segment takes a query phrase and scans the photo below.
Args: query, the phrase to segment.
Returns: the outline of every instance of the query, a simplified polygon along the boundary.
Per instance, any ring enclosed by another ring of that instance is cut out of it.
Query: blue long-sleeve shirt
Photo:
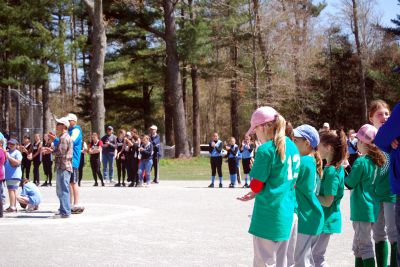
[[[390,154],[390,176],[391,188],[392,192],[396,194],[400,194],[400,147],[393,149],[390,144],[396,139],[400,142],[400,103],[398,103],[394,109],[391,115],[387,121],[380,128],[373,142],[383,151]]]
[[[140,152],[141,156],[141,159],[144,160],[151,159],[151,158],[153,154],[153,146],[151,142],[150,142],[146,145],[143,143],[141,146],[144,150]]]
[[[209,148],[210,156],[213,157],[221,157],[222,147],[223,144],[221,140],[217,140],[219,141],[214,142],[216,141],[211,141],[209,144]],[[215,147],[212,147],[212,143],[215,142]]]
[[[239,150],[239,148],[236,144],[232,146],[231,144],[229,151],[228,149],[228,158],[236,158],[238,154]]]
[[[154,151],[154,155],[158,156],[156,157],[161,157],[161,144],[160,137],[157,133],[156,135],[149,137],[151,138],[151,142],[153,146]]]

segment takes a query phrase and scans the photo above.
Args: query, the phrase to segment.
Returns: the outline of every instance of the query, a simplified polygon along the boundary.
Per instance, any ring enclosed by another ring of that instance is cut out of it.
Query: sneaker
[[[160,183],[156,180],[153,180],[152,182],[153,184],[157,184]]]
[[[121,186],[126,187],[126,184],[124,183],[121,184],[123,185]]]
[[[38,210],[38,206],[36,205],[34,205],[28,204],[26,210],[26,212],[31,212],[37,210]]]
[[[95,183],[93,186],[97,187],[98,185],[98,183]]]
[[[102,183],[102,187],[106,186],[105,185],[103,181]]]
[[[121,185],[121,183],[117,183],[113,186],[118,187],[122,186]]]
[[[222,183],[219,183],[219,188],[222,188],[223,187]]]
[[[246,182],[245,185],[244,184],[243,188],[249,188],[249,186]]]
[[[47,187],[48,185],[47,181],[45,182],[40,186],[44,187]]]
[[[207,187],[210,188],[214,188],[214,184],[212,183]]]
[[[235,187],[234,184],[230,184],[229,187],[230,188],[234,188]]]
[[[132,182],[127,186],[130,187],[134,187],[136,185]]]
[[[138,183],[136,187],[143,187],[143,184],[142,183]]]
[[[63,214],[56,214],[51,218],[56,219],[65,219],[71,217],[69,215]]]
[[[52,184],[52,183],[48,183],[48,184],[51,188]]]
[[[115,182],[112,178],[109,182],[110,184],[114,184]]]
[[[83,212],[85,208],[84,207],[76,206],[77,207],[73,207],[71,210],[71,213],[74,214],[79,214]]]
[[[8,208],[3,211],[7,213],[12,213],[17,212],[17,209],[15,208],[8,207]]]

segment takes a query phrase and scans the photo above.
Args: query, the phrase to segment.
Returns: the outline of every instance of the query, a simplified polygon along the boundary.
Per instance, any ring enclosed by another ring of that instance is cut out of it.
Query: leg
[[[397,206],[393,203],[385,202],[383,203],[385,222],[387,235],[391,246],[390,265],[392,267],[397,267],[396,253],[397,247],[397,241],[398,235],[396,227],[395,212],[395,206]]]
[[[292,267],[296,266],[295,265],[295,253],[297,241],[298,233],[298,217],[296,213],[293,214],[293,219],[291,233],[290,239],[289,239],[287,248],[287,252],[285,255],[287,254],[287,266]],[[279,260],[279,256],[278,254],[278,258]]]
[[[314,266],[314,261],[312,256],[312,252],[313,244],[315,243],[318,238],[318,236],[305,235],[303,234],[298,233],[297,238],[295,252],[295,266],[303,267]]]
[[[211,173],[212,174],[211,177],[211,185],[209,186],[214,185],[215,177],[216,176],[217,164],[216,158],[212,157],[210,157]]]
[[[148,185],[150,184],[151,180],[151,170],[153,163],[152,159],[149,159],[145,164],[146,176],[146,180]]]
[[[139,164],[138,172],[139,182],[141,184],[143,184],[143,178],[142,174],[145,168],[144,166],[144,162],[142,159]]]
[[[49,163],[49,171],[48,173],[49,177],[48,175],[49,179],[49,184],[51,187],[52,183],[51,185],[52,180],[53,176],[52,178],[53,171],[52,167],[53,163],[51,160]]]
[[[104,186],[104,180],[100,170],[100,160],[98,159],[95,161],[96,165],[96,169],[95,167],[97,174],[97,175],[99,178],[101,182],[102,186]]]
[[[31,162],[30,160],[27,160],[26,169],[26,177],[29,181],[30,176]]]
[[[70,183],[71,173],[65,170],[57,170],[57,194],[59,198],[60,202],[60,211],[61,215],[65,215],[68,216],[71,214],[70,197],[70,191],[69,193],[70,187]]]
[[[109,157],[109,178],[111,182],[113,180],[114,168],[114,154],[110,154]]]
[[[97,185],[98,184],[97,179],[97,167],[96,160],[92,159],[90,161],[91,171],[92,169],[92,175],[95,182],[94,186],[95,185]]]
[[[327,246],[328,246],[331,234],[321,234],[318,238],[315,244],[315,246],[313,250],[313,259],[316,267],[327,267],[329,266],[326,261],[325,257]]]
[[[3,216],[3,196],[2,198],[3,194],[3,181],[0,181],[0,218],[4,217]]]
[[[159,168],[158,163],[159,163],[159,159],[157,154],[155,154],[153,158],[154,175],[154,182],[157,183],[158,181],[159,172]]]
[[[123,159],[121,163],[122,167],[121,165],[122,169],[122,181],[123,185],[125,184],[125,180],[127,171],[126,164],[126,159],[124,159],[124,161]]]
[[[37,186],[38,184],[39,186],[40,180],[40,176],[39,169],[41,162],[39,160],[35,160],[34,163],[34,178]]]
[[[395,216],[395,217],[397,233],[397,244],[400,244],[399,241],[400,243],[400,194],[396,196]],[[397,265],[400,266],[400,246],[397,246]]]
[[[73,209],[80,209],[81,207],[79,205],[80,198],[78,182],[78,170],[77,168],[73,168],[73,179],[70,179],[70,183],[73,196]]]
[[[222,183],[223,178],[222,169],[222,157],[217,157],[216,160],[217,170],[219,177],[219,181],[221,185]]]
[[[378,267],[387,266],[388,252],[388,248],[387,237],[385,229],[385,223],[384,208],[383,203],[380,203],[380,210],[379,215],[377,220],[374,224],[372,230],[373,228],[373,238],[375,242],[375,248],[376,262]]]
[[[254,236],[253,237],[254,256],[253,265],[255,267],[276,266],[277,260],[277,253],[276,253],[278,246],[278,242],[276,242],[258,237]]]
[[[83,177],[83,169],[85,162],[85,157],[82,153],[81,155],[79,169],[79,173],[78,186],[81,186],[81,182]]]
[[[106,153],[104,153],[102,158],[103,170],[103,176],[106,181],[108,177],[108,154]]]
[[[16,189],[8,189],[9,197],[10,207],[14,209],[16,208]]]
[[[119,158],[117,159],[116,160],[117,172],[118,180],[118,184],[116,185],[120,185],[121,183],[121,178],[122,166],[122,162],[120,158]]]

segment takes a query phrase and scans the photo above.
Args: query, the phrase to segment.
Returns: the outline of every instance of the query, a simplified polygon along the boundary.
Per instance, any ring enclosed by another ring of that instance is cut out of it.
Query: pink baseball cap
[[[377,129],[372,125],[368,124],[365,124],[359,129],[356,135],[356,138],[367,144],[372,144],[374,139],[377,133]]]
[[[263,106],[265,107],[261,107],[254,111],[251,118],[251,126],[249,130],[247,131],[246,135],[250,135],[253,134],[255,128],[259,125],[261,125],[275,120],[278,114],[278,112],[274,109],[273,108],[268,106]]]

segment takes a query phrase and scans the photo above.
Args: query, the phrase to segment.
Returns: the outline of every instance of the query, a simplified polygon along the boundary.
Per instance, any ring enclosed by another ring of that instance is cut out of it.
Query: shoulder
[[[302,165],[306,165],[315,164],[315,158],[309,155],[304,155],[306,156],[302,156],[300,157],[301,163]]]
[[[268,155],[275,153],[275,146],[272,140],[271,140],[262,144],[258,147],[257,154]]]

